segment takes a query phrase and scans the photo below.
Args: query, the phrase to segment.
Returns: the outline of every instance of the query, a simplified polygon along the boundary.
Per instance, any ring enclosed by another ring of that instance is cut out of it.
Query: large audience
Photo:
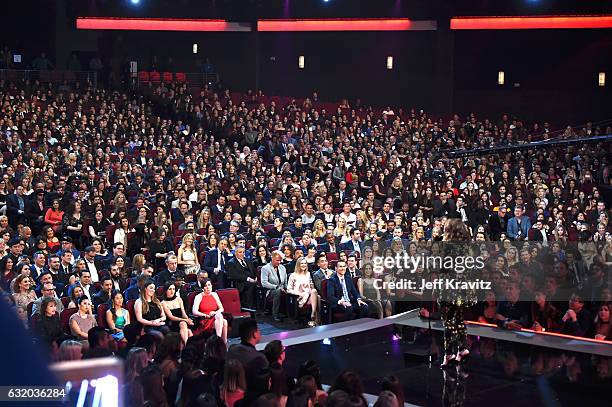
[[[391,267],[379,274],[372,265],[375,257],[436,253],[448,218],[460,218],[466,223],[487,262],[483,273],[494,285],[470,312],[469,319],[506,328],[560,333],[611,341],[609,268],[612,263],[612,240],[609,213],[602,188],[610,186],[609,143],[579,143],[581,137],[612,134],[611,126],[592,124],[555,131],[550,123],[527,123],[504,114],[498,121],[469,115],[436,119],[417,109],[371,108],[358,102],[322,103],[317,92],[305,99],[272,98],[252,91],[244,95],[207,87],[193,91],[184,84],[144,84],[134,93],[95,87],[90,83],[56,86],[45,82],[0,82],[0,257],[0,288],[36,341],[48,349],[51,361],[118,355],[126,359],[126,396],[132,405],[225,405],[364,406],[362,383],[353,371],[343,372],[327,393],[322,390],[317,363],[305,360],[297,376],[289,378],[283,370],[284,348],[279,341],[270,342],[262,354],[254,349],[260,338],[257,320],[275,324],[288,320],[311,326],[359,317],[381,318],[420,306],[422,318],[436,318],[436,298],[418,293],[378,288],[377,280],[392,281],[402,278],[404,270]],[[392,376],[384,380],[378,406],[392,406],[404,401],[400,383]],[[576,144],[530,149],[526,142],[577,138]],[[226,299],[229,291],[237,294],[243,309],[230,311]],[[447,151],[481,149],[467,158],[448,158]],[[516,151],[490,154],[488,147],[517,146]],[[228,337],[240,336],[240,343],[227,348]]]

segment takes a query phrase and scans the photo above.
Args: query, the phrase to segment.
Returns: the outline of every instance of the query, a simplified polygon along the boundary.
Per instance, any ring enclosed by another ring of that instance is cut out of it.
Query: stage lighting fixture
[[[300,69],[304,69],[305,65],[305,57],[302,55],[300,55],[298,59],[298,66]]]
[[[136,5],[140,3],[140,0],[130,0],[130,3],[134,5]]]
[[[196,43],[195,42],[192,46],[192,52],[193,54],[197,54],[198,52],[198,44]]]
[[[325,345],[331,345],[331,342],[329,338],[324,338],[322,342],[324,346]]]
[[[386,65],[388,70],[392,70],[393,68],[393,56],[388,56],[387,59],[387,65]]]
[[[504,85],[505,81],[505,72],[503,71],[499,71],[498,74],[498,85]]]
[[[598,77],[598,84],[600,87],[604,87],[605,86],[606,76],[605,72],[599,72]]]

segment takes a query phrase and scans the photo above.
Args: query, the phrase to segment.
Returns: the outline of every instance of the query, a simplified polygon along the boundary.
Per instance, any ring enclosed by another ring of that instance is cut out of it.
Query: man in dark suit
[[[363,253],[364,243],[360,240],[361,236],[361,231],[357,228],[353,228],[351,231],[351,240],[340,245],[340,251],[358,251],[360,254]]]
[[[106,303],[110,300],[111,293],[113,289],[113,284],[111,279],[109,275],[107,275],[101,279],[101,289],[93,296],[92,301],[94,307],[93,309],[94,313],[97,313],[98,306],[101,304]]]
[[[10,258],[13,262],[14,268],[19,262],[19,260],[23,253],[24,243],[20,238],[16,237],[10,239],[8,243],[9,251],[4,257]]]
[[[243,365],[247,381],[252,382],[261,369],[267,368],[269,364],[267,359],[264,354],[256,350],[255,346],[260,342],[261,335],[255,319],[250,318],[243,321],[240,325],[239,331],[241,340],[240,344],[235,344],[229,347],[226,357],[228,361],[233,359],[238,361]]]
[[[368,307],[353,284],[352,278],[346,274],[347,266],[344,261],[339,261],[336,266],[336,273],[329,278],[327,286],[327,297],[334,313],[342,311],[345,315],[346,319],[360,318],[367,317],[368,313]]]
[[[122,292],[128,287],[125,280],[121,277],[118,265],[111,265],[110,270],[108,275],[111,280],[112,285],[112,289],[118,290]],[[147,268],[148,266],[153,267],[148,262],[143,266],[143,270]]]
[[[328,279],[333,274],[333,270],[328,268],[329,263],[327,257],[324,253],[319,255],[318,262],[319,269],[312,273],[312,279],[315,287],[319,293],[322,289],[322,281]]]
[[[185,274],[180,270],[178,270],[178,261],[176,255],[172,254],[166,258],[167,269],[161,272],[157,277],[157,285],[162,286],[169,282],[175,282],[177,278],[184,278]]]
[[[22,185],[18,185],[16,188],[14,193],[9,195],[6,200],[7,210],[6,214],[9,219],[9,223],[14,230],[18,230],[17,229],[18,224],[25,224],[26,219],[25,215],[26,205],[27,198],[23,195],[24,189]]]
[[[90,272],[92,277],[92,281],[95,282],[99,281],[100,274],[103,268],[102,264],[101,264],[100,260],[96,259],[96,252],[94,246],[87,246],[82,253],[82,257],[86,265],[86,269]]]
[[[499,240],[502,233],[506,233],[507,225],[507,220],[508,220],[506,215],[507,209],[506,205],[500,205],[500,206],[496,215],[492,215],[489,219],[489,228],[491,240],[495,241]]]
[[[34,253],[33,257],[34,263],[30,267],[31,272],[31,276],[34,280],[38,280],[39,276],[45,271],[46,259],[45,254],[39,251]]]
[[[203,291],[205,287],[206,282],[209,280],[208,275],[208,274],[205,270],[201,270],[197,273],[196,277],[196,281],[192,283],[187,287],[187,291],[190,292],[199,291]]]
[[[25,216],[27,219],[32,230],[34,235],[39,235],[41,232],[44,225],[44,218],[46,210],[44,201],[44,197],[45,193],[43,189],[37,189],[32,199],[26,202]]]
[[[528,240],[535,241],[548,242],[548,239],[547,228],[541,220],[538,220],[528,233]]]
[[[325,238],[326,242],[319,245],[318,250],[319,252],[328,253],[336,253],[340,251],[339,242],[340,239],[335,237],[332,232],[327,232],[325,236]]]
[[[61,261],[60,257],[56,254],[50,254],[48,261],[48,270],[52,273],[54,282],[57,284],[60,283],[63,285],[69,285],[69,279],[70,275],[63,272],[61,265]]]
[[[228,279],[234,281],[240,293],[242,303],[247,305],[248,307],[255,308],[255,291],[257,286],[257,282],[255,266],[245,258],[245,248],[240,246],[235,249],[234,257],[228,262],[226,267]]]
[[[73,274],[73,270],[72,261],[73,257],[72,252],[68,251],[61,253],[60,260],[60,269],[59,273],[64,276],[68,278]]]
[[[208,252],[205,257],[203,267],[208,274],[209,278],[216,284],[216,289],[220,289],[225,287],[226,271],[226,265],[229,260],[229,253],[227,249],[228,242],[226,238],[223,238],[219,240],[218,248]]]

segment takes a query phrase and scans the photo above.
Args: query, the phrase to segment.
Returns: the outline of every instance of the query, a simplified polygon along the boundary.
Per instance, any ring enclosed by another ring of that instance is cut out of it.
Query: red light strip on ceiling
[[[572,340],[577,340],[601,344],[608,345],[612,344],[612,341],[603,340],[599,340],[591,338],[581,337],[570,335],[552,332],[543,331],[539,332],[530,329],[522,328],[519,332],[526,332],[541,335],[553,336],[567,339]],[[496,324],[485,323],[476,321],[466,321],[465,322],[470,325],[474,325],[498,328]]]
[[[230,31],[251,31],[251,26],[247,23],[230,23],[224,20],[181,19],[134,18],[98,18],[78,17],[76,23],[76,29],[123,30],[165,31],[217,32]]]
[[[331,31],[398,31],[421,30],[436,30],[435,21],[412,21],[408,19],[310,19],[306,20],[260,20],[256,23],[258,31],[269,32],[299,31],[304,32]]]
[[[499,30],[522,29],[591,29],[612,28],[612,16],[548,16],[544,17],[524,16],[519,17],[459,17],[451,19],[451,30]]]

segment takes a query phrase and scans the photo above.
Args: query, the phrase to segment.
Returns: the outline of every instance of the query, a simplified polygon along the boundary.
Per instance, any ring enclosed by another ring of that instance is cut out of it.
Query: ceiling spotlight
[[[130,0],[131,4],[136,5],[140,3],[140,0]]]

